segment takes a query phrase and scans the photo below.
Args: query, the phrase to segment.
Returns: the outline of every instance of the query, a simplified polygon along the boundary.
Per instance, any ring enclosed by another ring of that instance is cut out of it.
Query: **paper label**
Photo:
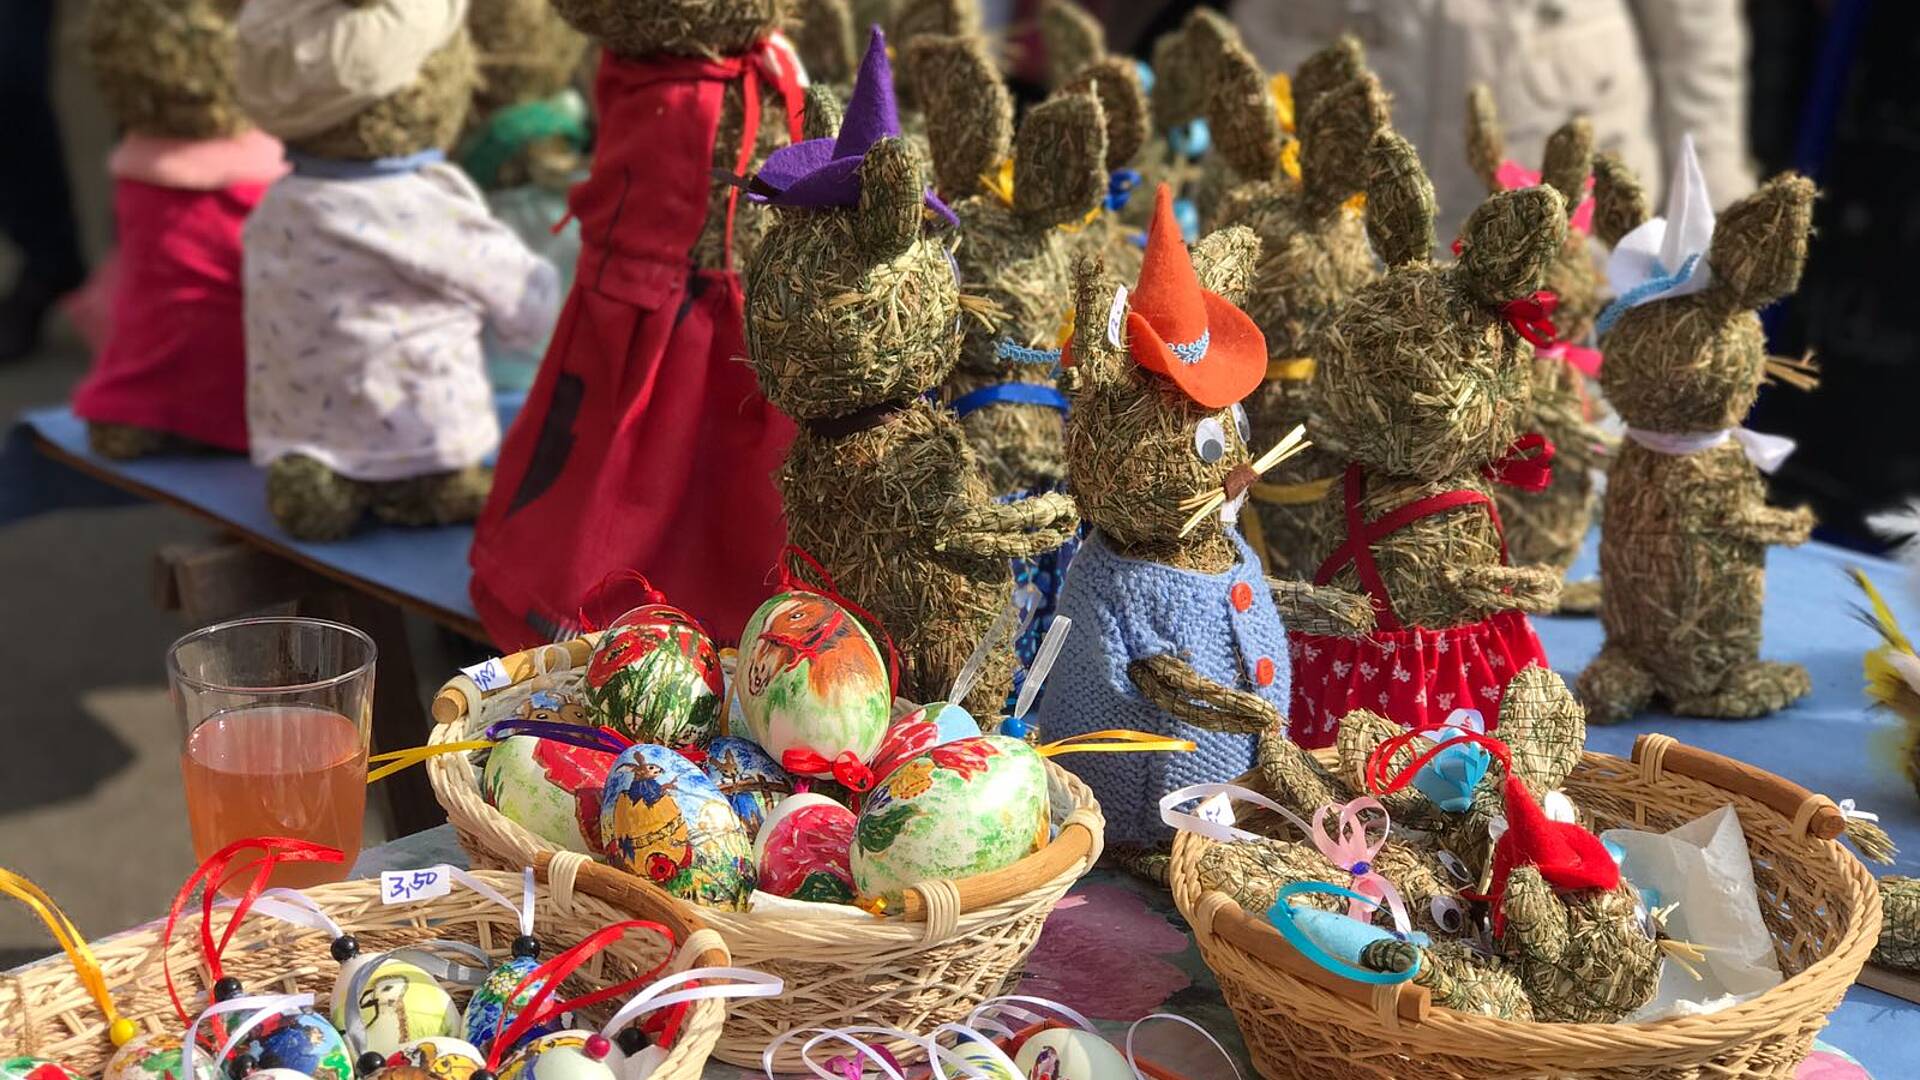
[[[411,902],[446,896],[451,892],[452,880],[445,866],[421,869],[386,871],[381,872],[381,895],[383,904],[388,905]]]
[[[489,692],[501,689],[511,685],[512,680],[501,658],[492,658],[482,663],[462,668],[462,673],[472,680],[481,691]]]
[[[1125,349],[1122,333],[1126,316],[1128,292],[1123,284],[1119,287],[1109,312],[1107,323],[1107,336],[1110,343],[1115,349]]]
[[[1230,800],[1226,793],[1222,792],[1204,800],[1196,807],[1195,814],[1203,820],[1225,826],[1231,826],[1236,824]]]

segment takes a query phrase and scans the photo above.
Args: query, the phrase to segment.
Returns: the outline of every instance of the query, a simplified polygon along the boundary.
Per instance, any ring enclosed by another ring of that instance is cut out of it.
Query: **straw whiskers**
[[[1246,471],[1235,469],[1219,487],[1195,494],[1180,503],[1180,509],[1193,511],[1178,534],[1183,537],[1189,534],[1208,516],[1245,491],[1252,481],[1286,460],[1306,450],[1313,443],[1305,438],[1305,425],[1298,424],[1279,442],[1246,467]]]

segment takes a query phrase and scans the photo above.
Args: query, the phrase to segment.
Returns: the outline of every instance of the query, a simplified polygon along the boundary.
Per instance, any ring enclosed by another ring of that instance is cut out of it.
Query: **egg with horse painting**
[[[981,734],[977,721],[961,706],[944,702],[937,702],[921,706],[895,719],[887,729],[870,765],[875,783],[883,781],[895,768],[934,746]]]
[[[304,1010],[273,1015],[247,1033],[222,1063],[228,1065],[241,1056],[252,1060],[254,1073],[271,1069],[282,1069],[319,1080],[352,1080],[354,1073],[352,1056],[343,1037],[336,1028],[316,1013]]]
[[[387,1068],[407,1067],[423,1071],[435,1080],[468,1080],[475,1072],[485,1068],[484,1056],[476,1046],[459,1038],[449,1037],[438,1037],[427,1039],[416,1039],[401,1046],[398,1051],[388,1056]]]
[[[142,1033],[118,1048],[103,1070],[102,1080],[182,1080],[181,1038],[171,1033]],[[205,1051],[195,1053],[194,1080],[215,1080],[216,1074],[210,1057]]]
[[[645,878],[681,899],[723,909],[744,910],[756,883],[750,836],[724,795],[706,775],[680,754],[663,746],[642,743],[630,747],[617,758],[604,789],[601,811],[602,839],[610,865]]]
[[[461,1013],[450,995],[426,970],[399,958],[385,958],[362,980],[359,973],[376,961],[376,953],[357,955],[342,965],[334,986],[330,1019],[341,1032],[348,1032],[350,998],[358,981],[357,1016],[363,1028],[358,1043],[361,1053],[374,1052],[387,1057],[413,1039],[454,1035],[460,1032]]]
[[[814,902],[850,903],[855,897],[849,859],[857,819],[853,811],[825,796],[809,793],[792,795],[772,811],[755,842],[754,851],[762,890],[775,895]]]
[[[625,613],[605,632],[594,649],[587,666],[585,696],[591,723],[612,728],[635,740],[677,747],[703,746],[716,734],[724,684],[718,649],[696,620],[673,607],[652,603]]]
[[[971,877],[1008,866],[1045,845],[1051,832],[1046,772],[1041,756],[1025,742],[1000,735],[982,735],[938,745],[905,762],[867,796],[858,816],[850,866],[859,895],[896,900],[904,889],[922,881]]]
[[[1098,1034],[1074,1028],[1049,1028],[1028,1038],[1015,1056],[1016,1065],[1032,1080],[1134,1080],[1135,1073],[1122,1053]]]
[[[743,737],[729,735],[715,738],[706,746],[707,758],[701,768],[727,799],[751,837],[757,835],[768,812],[794,791],[795,779],[757,744]]]
[[[491,748],[481,775],[480,788],[485,801],[515,823],[556,847],[586,855],[600,855],[600,810],[603,791],[616,755],[607,751],[529,735],[513,735]]]
[[[886,664],[867,631],[851,613],[827,597],[807,592],[789,592],[774,596],[756,611],[745,628],[735,688],[751,737],[793,774],[830,778],[836,764],[861,774],[881,742],[890,719],[891,691]]]

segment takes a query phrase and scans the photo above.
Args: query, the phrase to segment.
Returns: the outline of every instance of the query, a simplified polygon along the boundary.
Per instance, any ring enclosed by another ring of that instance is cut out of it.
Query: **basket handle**
[[[951,885],[958,898],[958,914],[968,913],[1021,896],[1055,879],[1084,859],[1089,865],[1097,858],[1095,834],[1076,810],[1066,821],[1057,837],[1043,848],[1011,865],[996,871],[952,881]],[[905,891],[901,914],[909,921],[929,921],[929,904],[917,886]]]
[[[1319,966],[1296,951],[1270,923],[1250,917],[1231,896],[1215,891],[1203,893],[1194,911],[1193,927],[1198,937],[1215,936],[1297,980],[1305,982],[1372,1012],[1388,1030],[1397,1029],[1400,1024],[1426,1022],[1432,1005],[1429,989],[1410,982],[1378,987],[1349,980]]]
[[[596,636],[581,636],[564,642],[539,646],[503,657],[500,661],[512,682],[517,684],[540,673],[539,657],[556,647],[566,650],[570,667],[579,667],[587,662],[594,646]],[[479,700],[482,694],[469,678],[463,673],[444,683],[431,702],[431,715],[436,724],[449,725],[461,720],[467,715],[470,701]]]
[[[557,901],[564,905],[567,898],[560,894],[576,890],[604,901],[624,913],[651,918],[669,927],[681,945],[682,954],[699,960],[699,966],[724,967],[733,963],[727,949],[687,904],[640,878],[593,862],[574,852],[536,852],[533,862],[537,877],[553,886]],[[688,953],[687,945],[697,946],[698,953]]]
[[[1846,820],[1839,807],[1830,800],[1780,776],[1714,752],[1681,743],[1670,736],[1647,732],[1636,737],[1631,760],[1639,767],[1643,780],[1657,785],[1663,773],[1673,772],[1752,799],[1793,820],[1796,835],[1804,828],[1806,835],[1822,840],[1836,840],[1845,830]]]

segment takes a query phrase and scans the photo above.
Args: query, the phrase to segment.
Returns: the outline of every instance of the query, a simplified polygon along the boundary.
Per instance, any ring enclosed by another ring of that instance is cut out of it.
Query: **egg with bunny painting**
[[[1121,1052],[1098,1034],[1074,1028],[1051,1028],[1037,1033],[1026,1040],[1015,1055],[1015,1062],[1030,1080],[1133,1080],[1136,1074]]]
[[[886,664],[868,632],[850,612],[824,595],[798,591],[779,594],[760,605],[743,630],[741,656],[735,679],[736,693],[752,739],[795,775],[831,778],[836,764],[863,772],[883,739],[891,714],[891,688]]]
[[[682,755],[663,746],[641,743],[628,748],[617,758],[603,794],[601,813],[602,840],[611,866],[643,877],[683,900],[728,910],[743,910],[757,882],[748,833],[729,803],[710,779]]]

